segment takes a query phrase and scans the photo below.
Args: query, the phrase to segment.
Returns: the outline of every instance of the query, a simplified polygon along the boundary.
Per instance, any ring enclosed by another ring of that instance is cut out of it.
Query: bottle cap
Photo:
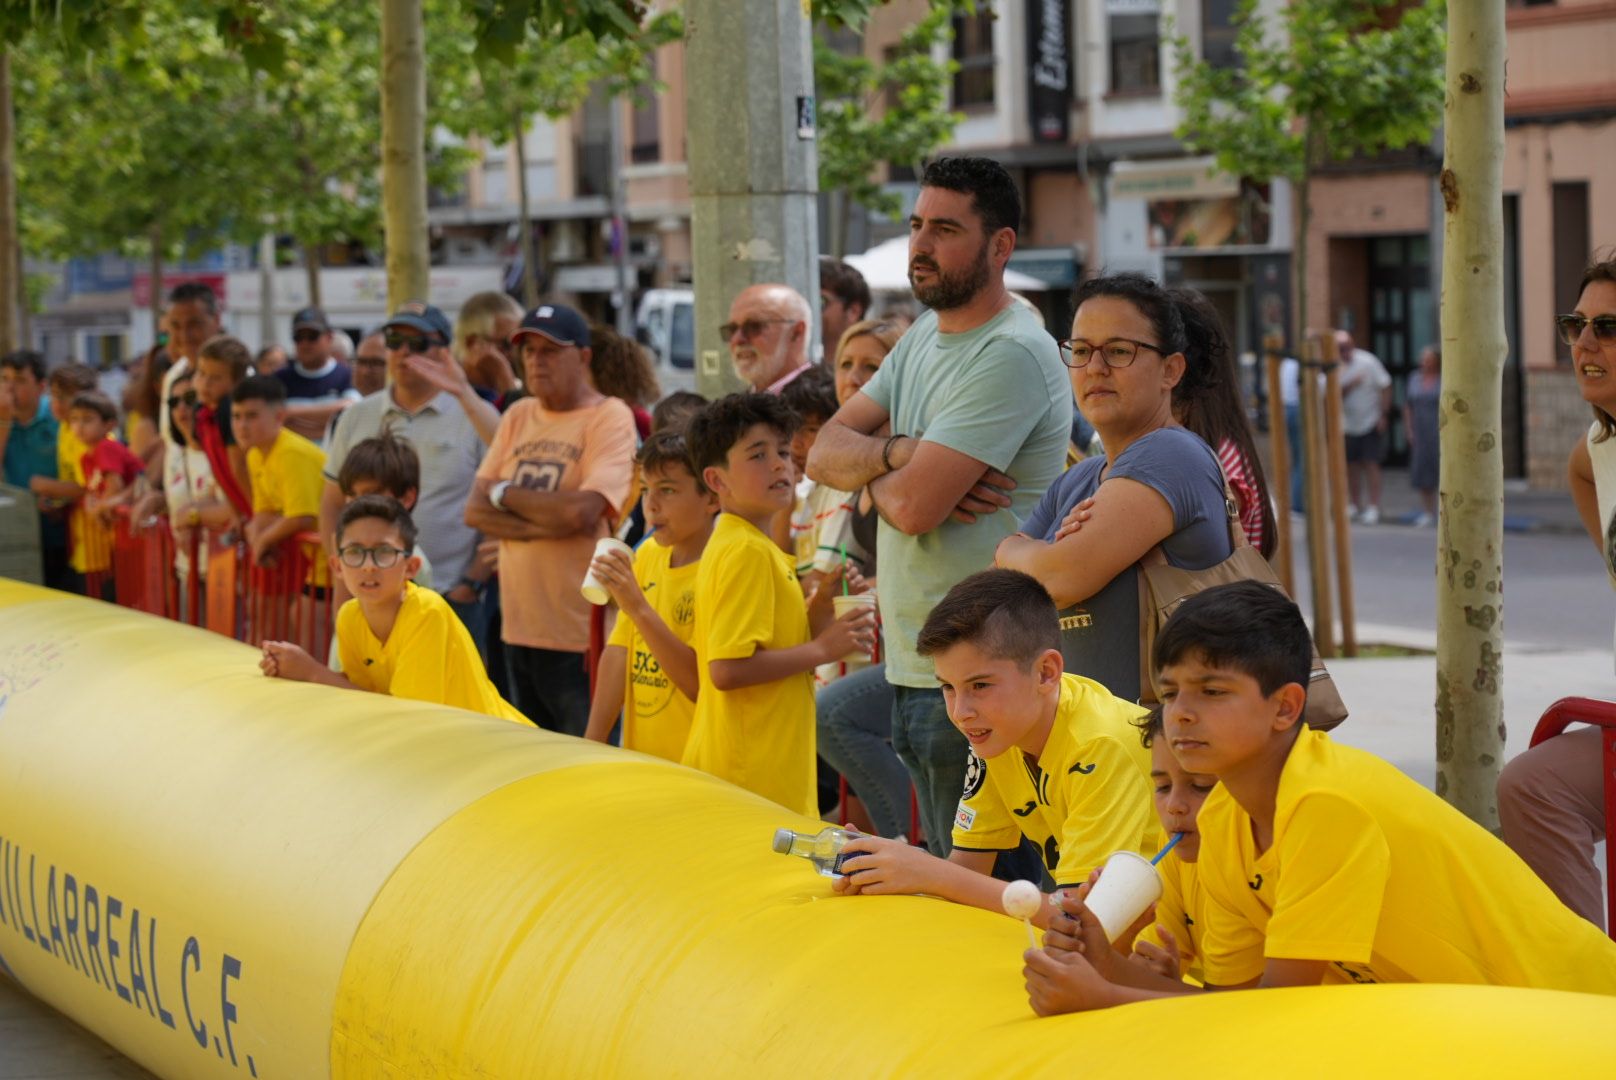
[[[793,830],[786,828],[776,829],[772,844],[773,851],[782,854],[790,853],[794,834]]]

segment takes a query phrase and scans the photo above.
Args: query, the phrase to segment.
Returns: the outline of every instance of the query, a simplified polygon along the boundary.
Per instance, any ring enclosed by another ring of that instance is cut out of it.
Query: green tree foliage
[[[951,42],[952,5],[938,4],[926,17],[906,30],[890,60],[880,64],[860,54],[844,54],[829,46],[820,34],[814,38],[814,61],[819,130],[819,190],[842,195],[873,211],[895,216],[901,205],[898,195],[885,190],[874,178],[880,165],[890,162],[917,165],[950,137],[962,115],[948,110],[950,80],[957,66],[950,61],[939,65],[932,56],[933,47]]]
[[[1308,187],[1313,170],[1326,163],[1429,141],[1442,111],[1445,6],[1440,0],[1409,6],[1401,0],[1311,0],[1288,3],[1274,16],[1260,11],[1256,0],[1243,0],[1236,17],[1238,65],[1218,68],[1199,58],[1187,38],[1174,39],[1178,85],[1174,99],[1185,115],[1177,134],[1192,151],[1214,154],[1222,170],[1259,181],[1283,177],[1297,184],[1301,231],[1298,242],[1298,321],[1306,318],[1304,282],[1306,228],[1311,210]]]

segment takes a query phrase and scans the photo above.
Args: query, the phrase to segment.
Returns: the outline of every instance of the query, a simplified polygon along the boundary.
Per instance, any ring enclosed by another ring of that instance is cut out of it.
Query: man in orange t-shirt
[[[589,377],[590,337],[585,319],[570,307],[546,304],[529,312],[511,338],[520,351],[530,397],[516,403],[504,416],[480,468],[466,507],[466,523],[498,540],[503,622],[512,704],[543,728],[583,736],[591,703],[585,657],[589,641],[590,606],[579,591],[598,539],[608,535],[625,508],[633,477],[636,431],[629,406],[596,390]]]

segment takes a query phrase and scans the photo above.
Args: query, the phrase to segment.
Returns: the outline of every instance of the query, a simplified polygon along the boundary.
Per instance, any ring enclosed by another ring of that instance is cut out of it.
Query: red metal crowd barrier
[[[200,529],[188,530],[184,544],[177,542],[165,516],[134,523],[121,507],[114,527],[110,570],[86,575],[86,593],[138,610],[203,627],[254,645],[266,639],[293,641],[322,659],[330,650],[333,628],[333,601],[317,533],[302,533],[280,546],[272,559],[255,563],[245,543],[231,534],[222,536]]]

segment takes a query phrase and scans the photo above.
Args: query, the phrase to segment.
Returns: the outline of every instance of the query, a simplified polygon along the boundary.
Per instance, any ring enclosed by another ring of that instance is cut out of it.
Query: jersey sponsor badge
[[[977,813],[975,809],[961,803],[957,809],[954,824],[957,829],[968,832],[972,828]]]

